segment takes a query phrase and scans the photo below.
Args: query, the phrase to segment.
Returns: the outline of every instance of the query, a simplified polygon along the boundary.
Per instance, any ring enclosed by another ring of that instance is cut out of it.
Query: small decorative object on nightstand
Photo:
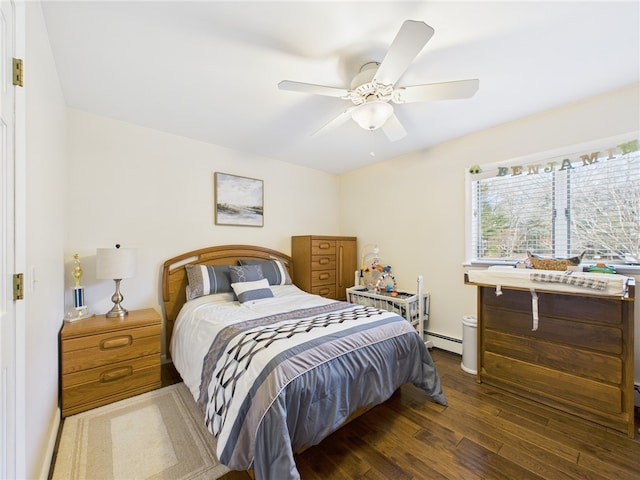
[[[115,248],[101,248],[97,249],[96,267],[96,279],[111,279],[115,281],[115,292],[112,298],[114,305],[112,309],[105,315],[109,318],[124,318],[128,312],[121,305],[123,297],[120,291],[120,283],[122,279],[134,277],[135,273],[135,250],[128,248],[120,248],[120,244],[116,244]]]
[[[142,310],[130,311],[126,322],[119,321],[119,318],[109,318],[105,315],[98,315],[72,323],[65,322],[60,332],[61,408],[63,418],[72,415],[161,387],[161,316],[152,308]]]
[[[68,311],[67,312],[64,320],[68,322],[76,321],[90,316],[88,308],[85,304],[84,291],[84,287],[79,284],[84,273],[83,272],[77,252],[74,256],[74,267],[72,271],[72,275],[74,279],[75,285],[72,290],[73,292],[73,308]]]

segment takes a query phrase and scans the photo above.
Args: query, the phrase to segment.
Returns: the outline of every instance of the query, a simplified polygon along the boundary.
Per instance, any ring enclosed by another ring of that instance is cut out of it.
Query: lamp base
[[[113,308],[109,312],[105,313],[107,318],[118,318],[123,319],[129,312],[121,306],[121,304],[123,297],[120,291],[120,285],[121,279],[115,279],[115,285],[116,289],[111,299],[114,304]]]
[[[120,306],[119,304],[116,304],[110,311],[105,314],[107,318],[119,318],[123,319],[128,313],[128,311]]]

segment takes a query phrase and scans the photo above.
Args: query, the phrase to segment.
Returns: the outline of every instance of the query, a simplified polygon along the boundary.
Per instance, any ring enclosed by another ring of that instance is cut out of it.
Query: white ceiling
[[[614,2],[502,1],[372,2],[302,1],[280,2],[258,1],[140,1],[43,1],[43,11],[67,106],[217,145],[335,173],[343,173],[378,161],[421,150],[454,138],[639,82],[640,78],[640,5],[638,1]],[[409,134],[398,142],[389,142],[382,131],[364,131],[351,120],[328,133],[311,135],[350,105],[346,100],[279,90],[276,84],[284,79],[346,88],[363,63],[381,60],[405,19],[422,20],[435,29],[435,34],[396,84],[400,86],[474,78],[480,79],[479,91],[470,99],[396,105],[395,112]]]

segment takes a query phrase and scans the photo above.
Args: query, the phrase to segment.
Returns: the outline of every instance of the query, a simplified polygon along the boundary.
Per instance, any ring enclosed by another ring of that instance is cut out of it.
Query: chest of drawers
[[[60,333],[61,410],[64,417],[158,388],[161,384],[161,319],[158,313],[152,309],[131,311],[123,320],[99,315],[74,322],[65,323]]]
[[[306,235],[308,236],[292,236],[292,253],[294,272],[293,280],[296,285],[307,292],[338,300],[346,300],[346,289],[353,286],[355,274],[357,267],[357,248],[356,237],[326,236]]]
[[[634,437],[633,360],[634,356],[633,333],[634,317],[633,312],[635,285],[630,285],[628,295],[623,298],[619,297],[537,291],[538,326],[533,328],[532,293],[527,290],[502,286],[500,295],[496,295],[496,287],[478,284],[478,380],[624,433]]]

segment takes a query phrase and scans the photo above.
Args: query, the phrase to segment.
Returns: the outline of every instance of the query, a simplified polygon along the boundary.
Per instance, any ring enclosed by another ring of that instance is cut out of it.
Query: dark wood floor
[[[459,355],[436,349],[431,351],[449,401],[448,407],[443,407],[427,400],[424,393],[411,385],[405,385],[385,403],[374,408],[330,436],[320,444],[296,456],[296,462],[303,480],[358,479],[489,479],[493,480],[556,479],[597,479],[634,480],[640,478],[640,435],[636,418],[636,434],[634,439],[484,385],[476,383],[475,376],[462,372]],[[223,480],[245,480],[251,478],[249,472],[232,472],[224,476]],[[176,378],[169,374],[166,378],[169,382]]]

